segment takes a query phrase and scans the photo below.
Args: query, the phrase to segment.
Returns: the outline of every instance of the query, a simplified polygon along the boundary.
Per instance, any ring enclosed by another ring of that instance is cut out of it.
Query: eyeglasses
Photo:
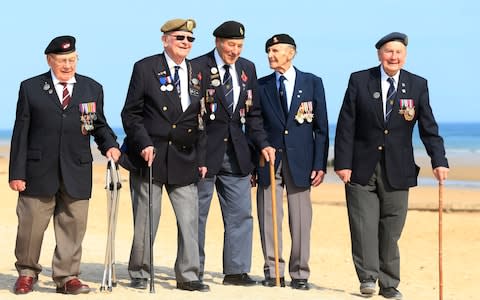
[[[188,41],[193,43],[195,39],[195,37],[182,35],[171,35],[171,36],[176,38],[176,40],[181,41],[183,41],[186,37]]]

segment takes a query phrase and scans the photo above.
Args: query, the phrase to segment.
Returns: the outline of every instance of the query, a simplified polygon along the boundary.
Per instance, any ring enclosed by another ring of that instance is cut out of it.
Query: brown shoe
[[[80,294],[86,294],[90,292],[90,289],[88,285],[82,283],[79,279],[75,278],[73,278],[65,283],[63,287],[57,287],[56,291],[57,293],[70,294],[75,294],[73,295]]]
[[[33,291],[33,287],[37,280],[37,278],[34,278],[30,276],[19,276],[15,284],[14,289],[14,293],[18,295],[19,294],[26,294]]]

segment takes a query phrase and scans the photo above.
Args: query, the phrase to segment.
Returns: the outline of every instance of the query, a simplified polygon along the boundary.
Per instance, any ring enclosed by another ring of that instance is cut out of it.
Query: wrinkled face
[[[77,54],[74,50],[74,52],[66,54],[47,54],[47,62],[54,74],[57,79],[62,82],[65,82],[75,76],[78,58]]]
[[[216,43],[216,47],[222,60],[227,64],[234,64],[240,56],[243,48],[244,40],[242,39],[230,39],[216,38],[215,43]]]
[[[165,50],[172,59],[178,64],[182,62],[188,55],[192,47],[194,39],[192,33],[187,31],[174,31],[165,34],[162,36],[162,40],[163,44]]]
[[[386,43],[379,49],[377,51],[378,58],[384,70],[389,76],[393,76],[402,68],[405,63],[407,53],[406,46],[402,42],[396,41],[391,41]]]
[[[295,54],[295,49],[288,44],[276,44],[269,47],[267,51],[268,60],[269,62],[270,68],[283,74],[287,70],[289,69],[292,64],[292,61]]]

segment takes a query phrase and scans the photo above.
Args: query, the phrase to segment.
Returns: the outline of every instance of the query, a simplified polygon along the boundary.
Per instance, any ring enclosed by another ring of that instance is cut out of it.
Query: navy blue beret
[[[216,28],[213,33],[214,36],[219,38],[234,39],[244,39],[245,35],[245,30],[244,26],[240,23],[235,21],[226,21]]]
[[[380,39],[375,45],[376,49],[380,49],[385,43],[392,41],[397,41],[402,42],[406,47],[408,44],[408,39],[407,35],[399,32],[393,32],[389,34],[388,34]]]
[[[44,52],[46,54],[67,54],[72,52],[75,51],[75,38],[72,36],[60,36],[53,39],[46,48]]]
[[[287,34],[277,34],[268,39],[265,46],[265,51],[268,52],[268,48],[276,44],[281,44],[279,43],[285,44],[289,44],[295,47],[297,47],[293,38]]]

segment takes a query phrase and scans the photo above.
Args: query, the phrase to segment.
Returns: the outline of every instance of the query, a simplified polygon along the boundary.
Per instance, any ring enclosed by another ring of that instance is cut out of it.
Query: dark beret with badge
[[[265,45],[265,51],[268,52],[269,47],[270,47],[277,44],[287,44],[291,45],[296,48],[296,46],[295,42],[293,38],[287,34],[277,34],[268,39]]]
[[[408,39],[407,35],[399,32],[393,32],[389,34],[388,34],[380,39],[375,45],[376,49],[380,49],[384,44],[389,42],[392,41],[398,41],[402,43],[406,46],[408,45]]]
[[[55,37],[49,44],[46,48],[44,52],[46,54],[68,54],[75,51],[75,43],[76,41],[74,37],[66,35],[64,36]]]
[[[161,32],[166,33],[176,31],[185,31],[190,32],[192,33],[194,28],[196,27],[196,22],[192,19],[181,19],[177,18],[179,19],[173,19],[166,22],[161,28]]]
[[[245,30],[244,26],[240,23],[235,21],[226,21],[219,26],[214,30],[213,35],[218,38],[233,39],[244,39],[245,37]]]

